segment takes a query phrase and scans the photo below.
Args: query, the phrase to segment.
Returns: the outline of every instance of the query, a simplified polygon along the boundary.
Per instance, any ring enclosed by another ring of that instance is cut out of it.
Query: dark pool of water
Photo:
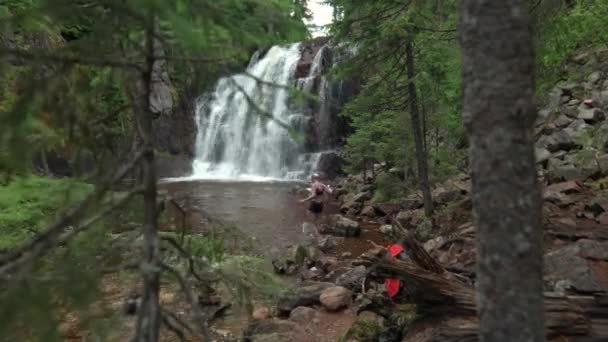
[[[206,213],[215,218],[234,224],[248,236],[255,239],[254,246],[255,251],[262,252],[274,248],[280,249],[299,242],[306,237],[301,228],[303,222],[311,219],[306,209],[306,204],[298,202],[306,195],[296,194],[295,188],[305,188],[306,184],[285,182],[239,182],[217,181],[187,181],[161,184],[160,188],[168,190],[172,198],[176,199],[189,213]]]
[[[257,254],[268,254],[279,251],[291,245],[299,243],[307,239],[307,234],[302,231],[302,222],[313,221],[313,216],[307,212],[307,204],[299,201],[306,196],[306,192],[301,192],[308,186],[302,183],[288,182],[245,182],[223,181],[185,181],[161,184],[160,188],[168,191],[171,195],[188,213],[190,220],[190,225],[195,227],[207,215],[235,225],[247,236],[253,240],[252,251]],[[346,239],[336,253],[351,252],[355,257],[371,247],[368,240],[372,240],[376,243],[383,243],[382,234],[377,231],[378,224],[362,223],[362,237]],[[331,202],[326,202],[324,213],[316,222],[323,222],[327,220],[327,216],[338,212],[338,204]]]

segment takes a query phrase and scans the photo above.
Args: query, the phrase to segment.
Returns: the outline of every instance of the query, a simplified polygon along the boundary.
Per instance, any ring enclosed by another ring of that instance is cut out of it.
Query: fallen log
[[[417,313],[421,318],[409,332],[406,340],[415,342],[438,341],[477,341],[478,322],[476,314],[475,295],[474,288],[456,277],[447,271],[439,273],[421,267],[413,260],[421,260],[413,257],[411,262],[392,259],[387,255],[386,250],[376,249],[363,254],[356,264],[370,267],[370,276],[381,278],[395,278],[403,281],[409,302],[416,304],[417,308]],[[591,336],[593,331],[591,322],[585,310],[567,297],[549,294],[545,295],[545,316],[548,339],[555,339],[559,337],[568,337],[570,341],[576,341],[580,338]]]
[[[399,221],[395,218],[393,221],[399,231],[401,245],[406,248],[407,253],[418,266],[424,269],[435,273],[442,274],[445,270],[424,248],[415,238],[411,232],[403,227]]]

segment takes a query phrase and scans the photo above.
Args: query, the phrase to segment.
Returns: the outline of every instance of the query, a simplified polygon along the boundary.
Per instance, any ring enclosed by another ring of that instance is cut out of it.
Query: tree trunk
[[[437,168],[438,167],[440,163],[439,154],[440,136],[439,127],[436,127],[435,130],[435,153],[434,164]]]
[[[470,138],[470,158],[472,177],[473,209],[477,231],[477,293],[480,341],[544,341],[542,263],[541,198],[536,176],[532,130],[535,119],[534,94],[534,56],[527,8],[522,0],[464,0],[461,6],[461,30],[465,124]]]
[[[428,120],[426,106],[425,107],[424,102],[423,100],[421,104],[422,112],[422,130],[423,142],[423,146],[425,153],[425,157],[428,162],[428,126],[427,128]]]
[[[47,155],[45,149],[42,149],[41,152],[41,162],[43,166],[44,177],[45,176],[51,176],[51,171],[48,162]]]
[[[152,77],[154,62],[154,19],[150,18],[146,32],[146,42],[147,66],[137,87],[136,98],[137,125],[139,137],[145,149],[142,165],[144,194],[144,212],[143,235],[144,239],[142,267],[143,279],[143,294],[141,307],[138,314],[136,337],[135,342],[158,342],[161,319],[159,300],[160,281],[159,276],[160,269],[159,262],[159,248],[157,214],[157,196],[153,141],[152,136],[152,125],[153,115],[150,104],[150,97],[152,86]]]
[[[408,38],[406,45],[407,68],[409,101],[410,107],[411,123],[415,144],[416,155],[418,170],[418,178],[420,189],[423,194],[425,213],[427,217],[430,217],[434,211],[429,182],[428,177],[428,168],[426,156],[424,149],[420,123],[420,118],[417,100],[416,86],[414,80],[415,70],[414,72],[413,50],[413,46],[411,38]]]

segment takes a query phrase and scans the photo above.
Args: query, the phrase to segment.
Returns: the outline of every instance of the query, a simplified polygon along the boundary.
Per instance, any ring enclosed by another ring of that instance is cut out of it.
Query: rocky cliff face
[[[577,59],[578,63],[568,65],[574,75],[570,81],[559,84],[551,91],[546,104],[540,111],[535,133],[537,138],[536,149],[537,161],[539,165],[539,171],[547,181],[552,182],[563,180],[584,180],[588,178],[597,178],[608,175],[608,124],[606,120],[608,112],[608,49],[591,53],[582,54]]]
[[[302,54],[296,73],[298,88],[318,96],[318,100],[306,100],[303,106],[304,114],[309,118],[305,131],[305,148],[307,152],[321,152],[316,170],[325,173],[328,177],[333,178],[341,173],[342,158],[339,151],[344,144],[347,136],[351,131],[347,120],[339,115],[344,104],[358,92],[360,87],[360,80],[356,78],[341,80],[333,78],[329,73],[330,69],[346,57],[350,51],[336,47],[328,38],[320,38],[302,43]]]
[[[342,107],[359,89],[360,84],[358,79],[340,80],[331,77],[328,70],[345,57],[345,53],[332,44],[328,38],[319,38],[302,43],[302,56],[297,68],[296,75],[299,87],[303,90],[319,96],[317,101],[306,101],[304,108],[305,113],[310,117],[310,123],[306,131],[306,147],[308,151],[323,151],[338,148],[342,146],[349,131],[348,121],[338,115]]]

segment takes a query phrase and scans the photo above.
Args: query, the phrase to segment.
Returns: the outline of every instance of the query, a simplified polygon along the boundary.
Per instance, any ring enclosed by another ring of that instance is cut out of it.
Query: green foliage
[[[219,234],[212,234],[208,235],[200,234],[187,234],[182,240],[180,233],[170,232],[161,232],[161,236],[166,236],[180,242],[182,248],[190,255],[194,258],[210,264],[214,263],[218,263],[224,260],[226,253],[225,241],[223,236]]]
[[[4,18],[0,26],[0,55],[19,56],[26,52],[27,58],[0,58],[0,72],[3,76],[0,89],[0,163],[4,172],[27,172],[33,155],[41,150],[57,151],[77,165],[92,157],[98,166],[116,157],[117,151],[128,146],[134,127],[131,110],[135,88],[146,62],[147,51],[142,43],[152,14],[155,20],[155,37],[163,48],[171,78],[175,77],[176,91],[183,91],[192,83],[197,83],[196,89],[201,90],[201,84],[213,82],[218,75],[245,63],[253,50],[274,44],[301,40],[309,35],[300,17],[302,5],[291,0],[186,0],[172,1],[142,0],[90,2],[66,0],[4,1],[0,13]]]
[[[62,248],[57,250],[43,260],[38,260],[33,267],[33,272],[21,276],[9,283],[3,284],[3,289],[0,293],[0,299],[3,304],[0,310],[0,331],[2,331],[1,341],[15,341],[19,340],[36,341],[64,341],[59,331],[60,323],[68,312],[78,317],[78,329],[91,331],[92,336],[101,336],[103,327],[94,320],[103,313],[98,310],[95,314],[90,309],[90,305],[99,298],[98,286],[100,271],[99,256],[105,249],[109,240],[106,230],[98,229],[82,234]]]
[[[275,300],[280,297],[285,286],[281,279],[275,275],[270,264],[265,260],[259,257],[243,256],[228,256],[219,266],[219,270],[222,280],[235,295],[241,305],[249,305],[255,296],[262,296],[267,299]]]
[[[369,320],[357,320],[344,336],[340,338],[340,341],[349,341],[368,342],[377,341],[379,335],[385,330],[378,322]]]
[[[608,41],[608,28],[605,24],[605,19],[608,15],[608,2],[601,0],[578,0],[572,8],[560,8],[550,16],[543,14],[537,25],[537,40],[539,75],[539,92],[544,95],[563,75],[561,67],[568,57],[585,49],[605,45]]]
[[[464,135],[461,115],[460,90],[461,85],[460,64],[460,50],[455,41],[456,1],[440,1],[435,4],[421,1],[414,1],[408,4],[389,0],[362,3],[354,0],[335,0],[331,2],[342,16],[332,27],[332,33],[347,47],[353,41],[357,51],[335,71],[338,77],[362,76],[364,83],[361,93],[346,106],[342,114],[350,119],[355,132],[347,139],[346,156],[350,166],[350,172],[357,172],[376,162],[386,163],[387,167],[415,168],[415,153],[409,118],[408,80],[405,74],[405,51],[406,41],[413,40],[415,48],[414,66],[416,70],[415,82],[418,93],[420,111],[423,117],[422,129],[425,136],[429,158],[443,158],[441,151],[453,149],[458,145]],[[456,169],[456,158],[441,159],[441,169],[430,168],[431,179],[441,179],[447,173]],[[394,194],[386,194],[391,198]]]
[[[0,251],[5,251],[17,245],[34,236],[42,228],[61,213],[61,209],[80,200],[91,191],[93,186],[72,180],[66,180],[52,179],[30,176],[15,179],[7,185],[0,186]]]
[[[381,173],[376,179],[376,189],[373,200],[376,202],[385,202],[395,200],[403,197],[407,194],[407,190],[403,181],[398,177],[390,173]]]
[[[170,78],[176,77],[176,92],[200,88],[200,83],[214,82],[218,75],[243,65],[254,50],[275,44],[297,41],[309,36],[302,20],[302,3],[291,0],[102,0],[9,0],[0,2],[0,172],[15,179],[0,189],[0,252],[29,240],[43,227],[60,213],[63,206],[73,203],[92,190],[93,186],[62,180],[13,176],[29,174],[33,156],[43,152],[56,152],[75,165],[86,161],[97,166],[96,174],[89,179],[94,182],[115,171],[120,154],[128,151],[135,130],[132,110],[141,106],[143,91],[139,88],[150,57],[146,44],[151,34],[163,51]],[[109,216],[76,239],[55,249],[22,274],[2,283],[0,317],[1,339],[15,341],[61,341],[58,327],[67,312],[76,315],[82,326],[100,321],[93,314],[102,314],[91,305],[97,298],[98,283],[102,268],[121,243],[123,255],[112,260],[131,264],[138,235],[128,231],[118,236],[108,237],[109,232],[122,231],[115,223],[137,227],[141,222],[141,202],[135,200],[119,212]],[[225,255],[225,240],[212,237],[188,236],[184,245],[198,263],[227,272],[242,284],[245,294],[252,293],[256,287],[273,284],[257,260],[229,258]],[[94,210],[103,210],[107,203],[101,200]]]

